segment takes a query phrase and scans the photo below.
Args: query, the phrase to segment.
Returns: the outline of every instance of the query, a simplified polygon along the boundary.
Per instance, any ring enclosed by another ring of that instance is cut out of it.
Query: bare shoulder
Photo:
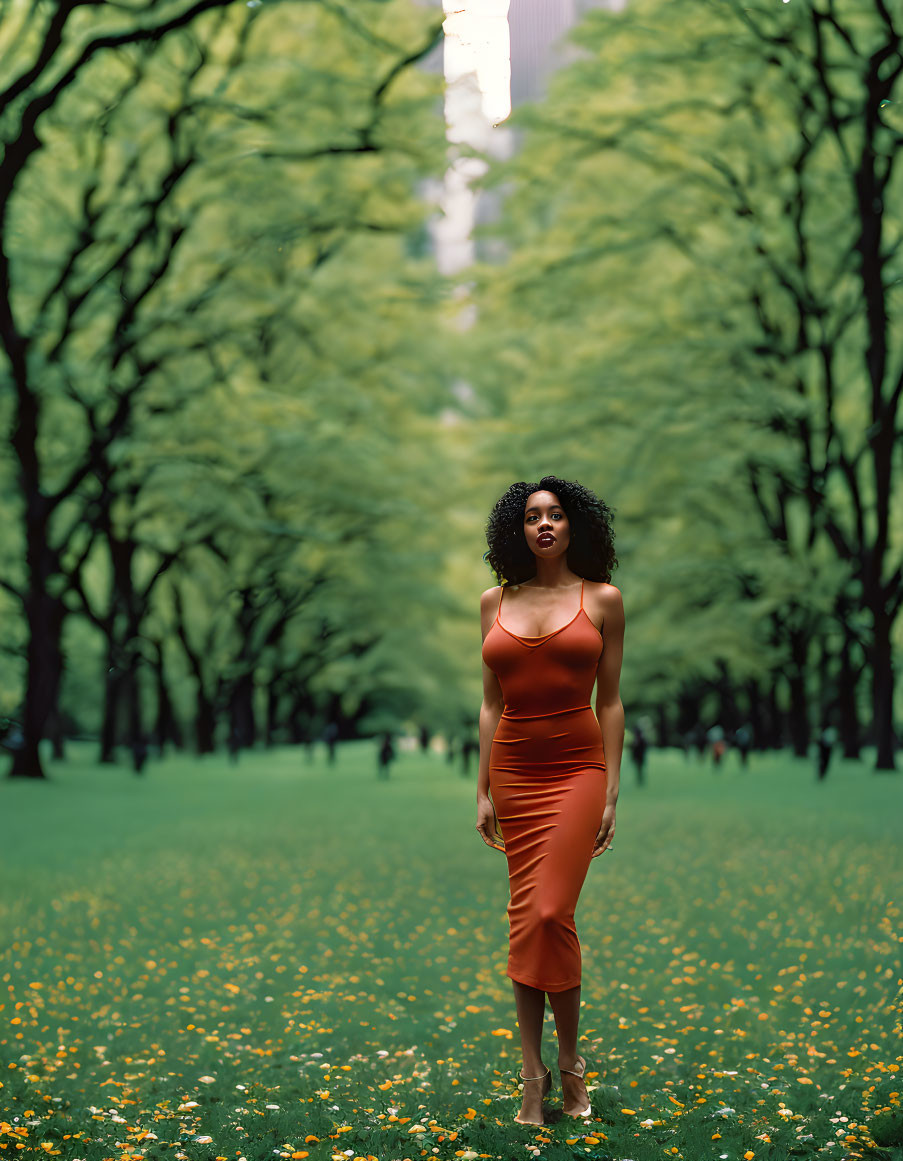
[[[586,609],[601,631],[607,621],[612,628],[619,623],[623,624],[624,616],[623,600],[620,590],[611,583],[604,582],[586,581]]]
[[[497,585],[484,591],[481,595],[481,630],[484,641],[495,619],[502,586]]]
[[[606,582],[599,582],[587,580],[585,583],[587,593],[595,593],[598,599],[614,603],[621,602],[621,594],[619,589],[613,584]]]
[[[502,586],[496,585],[484,591],[481,595],[480,605],[481,613],[481,620],[485,630],[495,617]]]
[[[492,607],[498,600],[502,586],[496,585],[484,591],[481,595],[481,610],[485,610],[488,607]]]

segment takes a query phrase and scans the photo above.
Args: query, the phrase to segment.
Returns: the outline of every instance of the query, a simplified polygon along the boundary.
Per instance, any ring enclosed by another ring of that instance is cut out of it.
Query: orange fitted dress
[[[508,977],[546,991],[561,991],[580,985],[582,961],[574,914],[603,816],[607,785],[602,733],[590,700],[603,645],[603,637],[584,609],[582,583],[579,610],[566,625],[540,637],[516,636],[501,623],[503,585],[495,621],[483,641],[482,658],[499,679],[505,705],[490,749],[489,770],[490,791],[505,846],[510,884]]]

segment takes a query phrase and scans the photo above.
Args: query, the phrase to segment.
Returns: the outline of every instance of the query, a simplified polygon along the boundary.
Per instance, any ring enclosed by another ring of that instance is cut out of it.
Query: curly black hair
[[[532,493],[542,490],[554,493],[566,514],[570,525],[570,540],[567,552],[567,562],[572,571],[587,579],[609,583],[613,569],[618,563],[615,553],[612,520],[613,511],[589,489],[575,481],[567,481],[555,476],[545,476],[537,483],[520,481],[512,484],[496,503],[490,514],[486,528],[489,550],[483,557],[496,574],[497,583],[517,584],[536,576],[535,557],[527,545],[523,530],[523,522],[527,499]]]

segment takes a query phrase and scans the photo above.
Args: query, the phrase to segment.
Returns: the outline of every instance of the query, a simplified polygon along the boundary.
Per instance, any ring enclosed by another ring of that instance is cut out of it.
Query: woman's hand
[[[615,830],[615,805],[605,805],[601,825],[595,841],[591,858],[596,858],[608,848],[613,838]]]
[[[504,843],[498,823],[496,814],[491,799],[487,798],[478,801],[477,808],[477,819],[476,828],[485,843],[494,849],[504,851]]]

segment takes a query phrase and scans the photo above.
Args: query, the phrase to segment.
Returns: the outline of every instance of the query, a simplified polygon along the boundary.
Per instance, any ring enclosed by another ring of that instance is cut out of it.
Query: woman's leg
[[[523,1060],[522,1071],[525,1076],[532,1077],[542,1074],[544,1067],[541,1055],[541,1045],[545,1006],[545,993],[541,990],[512,979],[515,997]]]
[[[545,1066],[542,1061],[541,1046],[545,1006],[545,992],[512,979],[515,997],[523,1060],[521,1071],[525,1077],[534,1078],[545,1075]],[[542,1124],[542,1098],[550,1085],[537,1082],[524,1084],[521,1110],[519,1116],[523,1120]]]
[[[577,1041],[578,1033],[581,989],[579,985],[564,991],[548,993],[554,1016],[559,1044],[558,1051],[559,1068],[580,1072],[583,1065],[578,1063]],[[561,1075],[563,1108],[566,1113],[576,1113],[586,1108],[589,1102],[586,1088],[582,1079],[565,1071]]]
[[[576,987],[562,991],[548,993],[551,1007],[554,1015],[558,1040],[558,1064],[567,1069],[577,1069],[577,1038],[578,1034],[581,986]]]

